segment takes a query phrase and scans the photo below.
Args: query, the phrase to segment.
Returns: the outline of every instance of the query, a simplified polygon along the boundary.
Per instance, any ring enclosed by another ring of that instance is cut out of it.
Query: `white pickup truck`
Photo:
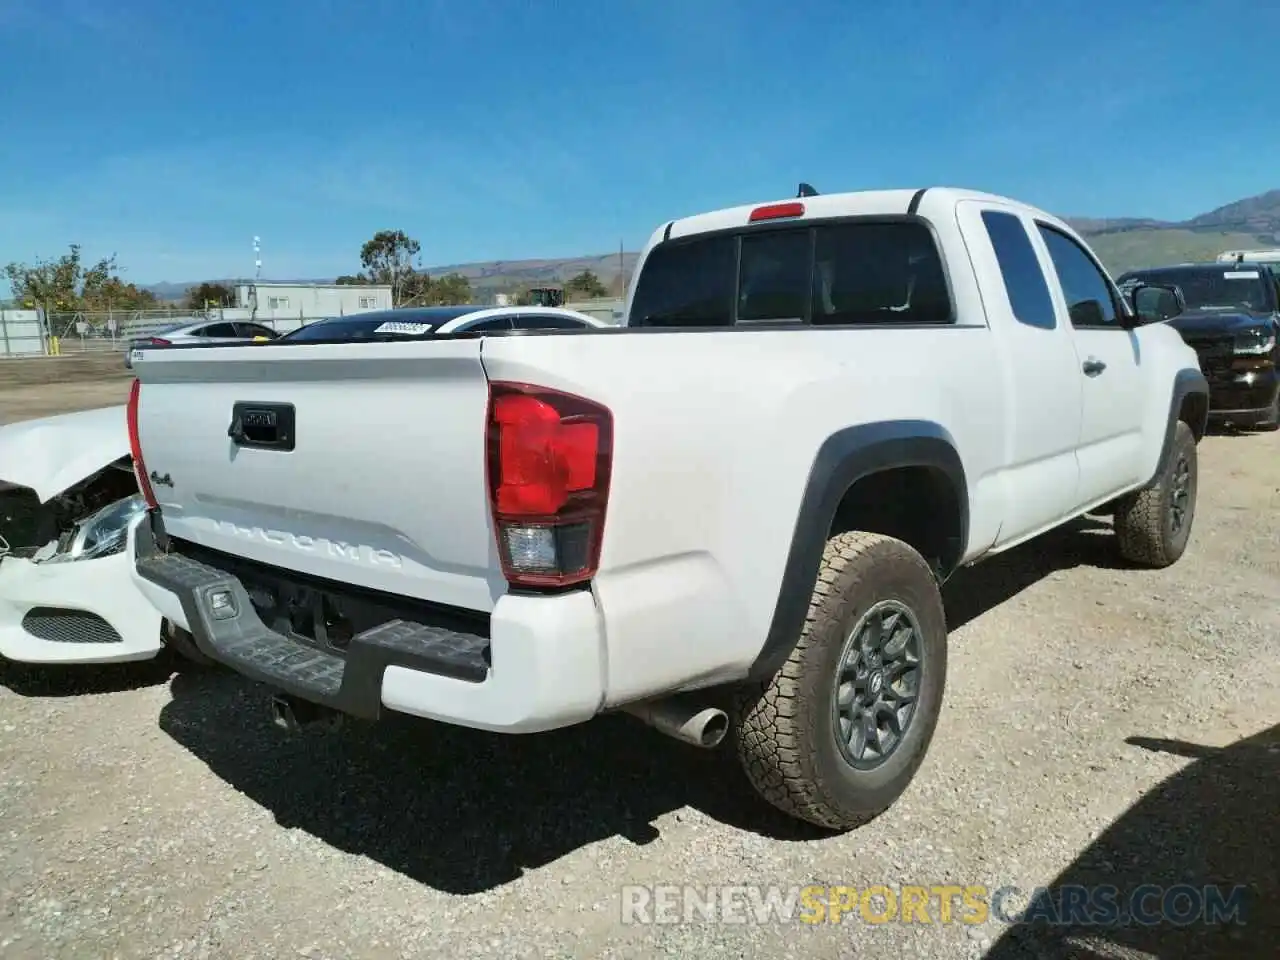
[[[380,340],[140,350],[128,415],[139,485],[153,508],[135,549],[138,587],[210,657],[274,688],[277,720],[287,726],[342,714],[374,719],[385,709],[496,732],[540,732],[622,709],[679,738],[710,747],[730,735],[750,779],[765,798],[792,815],[831,829],[849,829],[885,810],[907,786],[924,757],[942,706],[948,635],[939,584],[956,570],[1088,512],[1113,512],[1119,552],[1140,565],[1167,566],[1183,553],[1191,528],[1208,391],[1193,351],[1148,308],[1177,302],[1177,291],[1140,286],[1126,303],[1088,248],[1062,220],[1006,198],[946,188],[805,196],[678,219],[659,227],[643,252],[622,328],[445,336],[390,334]]]

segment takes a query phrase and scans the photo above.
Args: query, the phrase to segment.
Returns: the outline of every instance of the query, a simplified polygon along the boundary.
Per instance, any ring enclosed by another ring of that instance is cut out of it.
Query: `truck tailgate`
[[[380,591],[488,612],[505,589],[492,530],[486,483],[484,441],[488,394],[479,338],[390,343],[265,345],[144,351],[134,367],[141,384],[138,419],[140,446],[168,535],[256,561]]]

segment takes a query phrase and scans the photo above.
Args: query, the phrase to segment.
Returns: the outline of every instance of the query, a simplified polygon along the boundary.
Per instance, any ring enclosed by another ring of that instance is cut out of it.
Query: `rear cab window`
[[[641,268],[627,326],[710,327],[801,324],[832,326],[954,323],[954,311],[943,265],[931,229],[919,220],[866,219],[756,228],[665,242],[652,250]]]

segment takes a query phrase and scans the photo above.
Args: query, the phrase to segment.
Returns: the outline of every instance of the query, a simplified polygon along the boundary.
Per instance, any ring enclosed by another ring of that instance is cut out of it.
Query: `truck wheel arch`
[[[827,539],[852,527],[841,527],[842,512],[851,506],[850,499],[882,479],[896,484],[903,479],[916,478],[929,484],[951,515],[951,522],[938,527],[944,537],[937,556],[925,558],[935,564],[939,579],[944,579],[957,567],[968,541],[969,510],[968,493],[963,465],[950,433],[933,421],[901,420],[858,425],[842,429],[826,439],[815,455],[802,496],[772,620],[766,639],[749,672],[749,679],[766,679],[781,667],[800,635]],[[889,530],[870,530],[894,536],[900,534]]]
[[[1202,439],[1206,432],[1209,407],[1209,386],[1206,378],[1199,369],[1184,368],[1175,375],[1163,439],[1153,473],[1146,486],[1150,486],[1158,480],[1172,452],[1176,426],[1179,421],[1187,423],[1197,443]]]

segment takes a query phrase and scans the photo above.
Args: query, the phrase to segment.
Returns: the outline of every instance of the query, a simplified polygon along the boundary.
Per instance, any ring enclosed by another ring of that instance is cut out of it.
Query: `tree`
[[[118,276],[110,276],[99,285],[85,287],[82,292],[80,309],[89,312],[127,311],[153,309],[160,307],[160,300],[152,291],[137,287],[134,283],[125,284]]]
[[[336,278],[335,283],[338,285],[350,285],[354,286],[361,285],[368,285],[370,281],[362,275],[343,275]]]
[[[405,298],[405,287],[414,284],[414,259],[420,251],[420,243],[400,230],[381,230],[361,247],[361,260],[367,279],[372,283],[392,286],[392,304],[399,305]]]
[[[466,277],[455,272],[436,279],[427,278],[427,287],[422,301],[424,305],[459,305],[471,303],[473,298],[470,282]]]
[[[591,299],[604,297],[608,295],[608,290],[596,274],[589,270],[585,270],[570,279],[565,285],[566,293],[573,292],[578,294],[584,299]]]
[[[153,293],[121,280],[114,255],[103,258],[87,268],[83,262],[80,244],[70,244],[68,252],[55,259],[40,259],[31,264],[12,262],[2,272],[11,285],[14,301],[27,308],[41,307],[54,312],[144,309],[158,305],[158,300]]]
[[[236,303],[236,294],[234,290],[226,285],[220,283],[204,282],[198,286],[189,289],[186,294],[185,308],[192,310],[203,310],[211,306],[224,307],[234,307]]]

